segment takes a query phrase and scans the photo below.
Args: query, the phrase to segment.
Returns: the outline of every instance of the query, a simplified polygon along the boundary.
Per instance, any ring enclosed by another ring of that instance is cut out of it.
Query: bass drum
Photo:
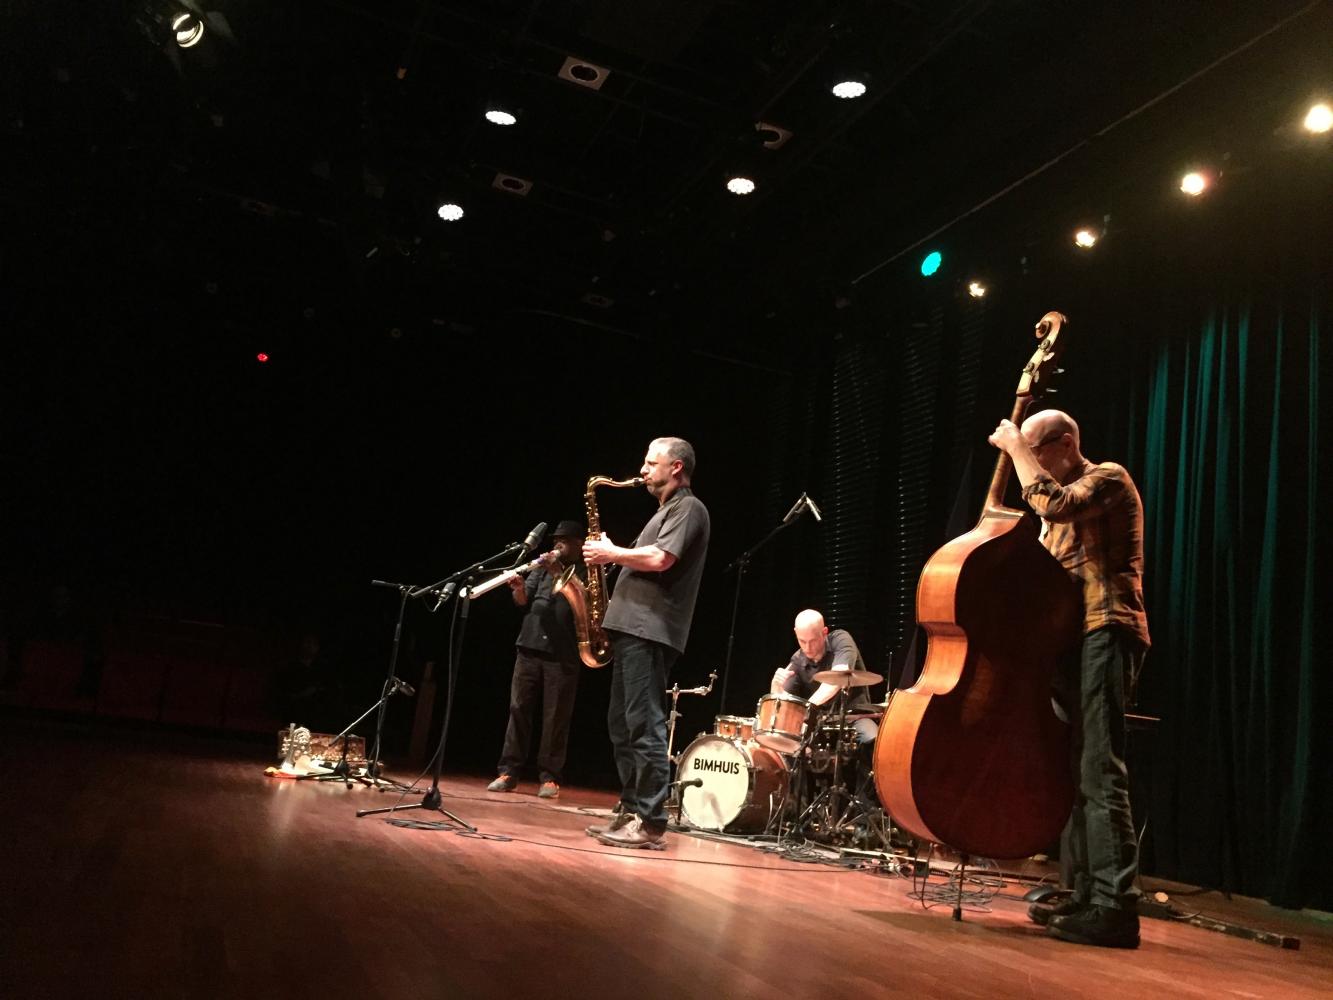
[[[679,781],[701,780],[702,785],[682,788],[681,816],[683,823],[698,829],[735,833],[762,832],[781,808],[787,796],[789,776],[786,762],[780,754],[756,743],[745,743],[713,735],[702,735],[687,747],[680,757],[677,774]]]

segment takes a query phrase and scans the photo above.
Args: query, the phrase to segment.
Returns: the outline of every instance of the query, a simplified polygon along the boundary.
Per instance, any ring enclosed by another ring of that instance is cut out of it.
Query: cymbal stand
[[[844,788],[841,772],[846,726],[846,719],[849,688],[845,687],[838,695],[839,709],[836,720],[838,725],[837,738],[833,746],[833,775],[829,784],[804,811],[798,820],[798,825],[804,828],[809,821],[819,822],[823,831],[830,839],[843,832],[844,822],[851,808],[853,796]],[[847,798],[847,806],[840,810],[840,800],[843,796]]]
[[[668,718],[668,737],[667,756],[670,768],[674,769],[678,764],[680,754],[673,754],[674,735],[680,714],[677,708],[679,696],[684,695],[708,696],[717,680],[717,670],[710,671],[708,685],[685,689],[681,689],[678,682],[665,692],[671,696],[671,708]],[[680,781],[674,781],[670,783],[671,792],[666,808],[669,815],[674,813],[678,823],[682,793]]]

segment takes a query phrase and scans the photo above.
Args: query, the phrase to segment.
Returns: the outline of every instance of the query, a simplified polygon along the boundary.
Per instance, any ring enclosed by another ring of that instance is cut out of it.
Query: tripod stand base
[[[356,814],[358,818],[371,815],[399,812],[417,809],[423,809],[437,811],[453,822],[473,833],[478,829],[454,814],[443,808],[441,795],[437,787],[431,787],[427,792],[420,803],[362,810],[358,810]]]

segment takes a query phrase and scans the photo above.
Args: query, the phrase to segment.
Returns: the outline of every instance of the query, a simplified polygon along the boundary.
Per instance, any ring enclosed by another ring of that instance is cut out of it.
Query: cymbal
[[[840,687],[855,687],[868,686],[878,683],[883,680],[883,676],[873,672],[861,670],[826,670],[814,674],[812,679],[816,682],[833,685]]]

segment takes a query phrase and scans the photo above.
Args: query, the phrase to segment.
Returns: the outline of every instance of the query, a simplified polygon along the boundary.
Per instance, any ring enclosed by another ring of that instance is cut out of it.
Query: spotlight
[[[726,185],[728,190],[737,195],[747,195],[755,190],[755,184],[753,180],[747,177],[741,176],[736,176],[729,179]]]
[[[270,356],[266,353],[262,352],[256,353],[256,361],[262,364],[266,363],[270,360]]]
[[[854,99],[863,96],[867,90],[866,84],[858,80],[849,80],[839,81],[831,88],[833,95],[841,99]]]
[[[485,113],[485,119],[495,125],[504,126],[510,126],[517,123],[517,119],[515,115],[507,111],[497,108],[490,108]]]
[[[453,203],[444,203],[439,206],[437,213],[440,219],[449,222],[457,221],[464,217],[464,211],[462,207]]]
[[[974,280],[968,283],[968,292],[971,297],[977,299],[983,298],[987,293],[987,287],[979,281]]]
[[[1312,133],[1327,133],[1333,126],[1333,110],[1329,104],[1320,102],[1310,108],[1303,122],[1305,128]]]
[[[939,251],[931,251],[922,260],[920,267],[920,273],[924,276],[928,277],[934,275],[939,269],[942,263],[942,253]]]
[[[175,40],[180,48],[189,48],[195,46],[202,40],[205,30],[203,21],[195,14],[184,12],[173,17],[171,24],[172,29],[175,33]]]
[[[1095,246],[1099,238],[1098,234],[1093,230],[1086,228],[1082,228],[1077,231],[1074,236],[1074,242],[1076,246],[1082,249],[1089,249]]]
[[[1182,192],[1192,197],[1196,197],[1202,194],[1210,185],[1210,178],[1204,173],[1197,171],[1191,171],[1182,177],[1179,187]]]

